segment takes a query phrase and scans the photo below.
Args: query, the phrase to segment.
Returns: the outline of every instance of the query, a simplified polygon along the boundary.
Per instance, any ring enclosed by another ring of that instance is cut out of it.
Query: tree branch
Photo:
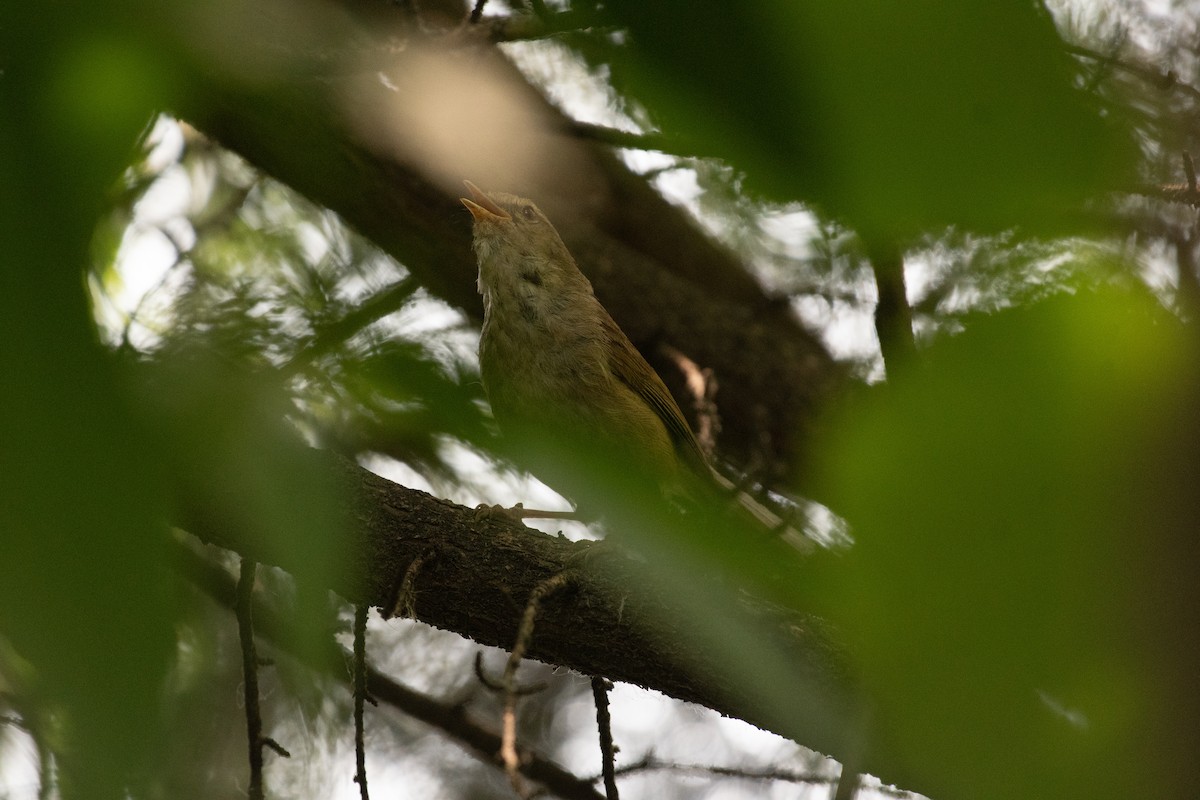
[[[619,800],[618,788],[616,784],[615,761],[616,748],[612,735],[608,693],[612,684],[603,678],[594,676],[591,680],[594,702],[596,707],[602,765],[602,774],[605,790],[606,800]]]
[[[247,793],[250,800],[260,800],[264,797],[263,780],[263,748],[262,721],[259,704],[258,677],[258,658],[255,644],[252,617],[253,591],[256,580],[257,563],[252,560],[242,557],[240,575],[237,587],[236,611],[243,664],[244,703],[247,732],[250,775]]]
[[[834,757],[853,751],[855,699],[838,650],[818,619],[747,599],[741,607],[728,609],[734,624],[774,631],[770,646],[795,667],[795,709],[761,709],[715,666],[691,629],[688,611],[660,585],[631,564],[629,574],[614,574],[615,587],[584,576],[568,596],[557,595],[540,604],[537,639],[529,644],[528,657],[652,689],[766,727]],[[500,515],[486,515],[389,482],[347,460],[318,450],[307,455],[331,475],[347,500],[341,512],[345,530],[331,531],[343,559],[327,586],[353,602],[392,609],[411,563],[435,548],[439,556],[428,560],[410,583],[408,604],[417,619],[485,644],[509,649],[517,639],[524,602],[539,585],[572,567],[587,545],[534,531]],[[234,530],[225,521],[212,525],[202,511],[192,510],[180,524],[202,540],[300,574],[310,567],[296,551],[268,549],[251,531]]]
[[[1161,91],[1178,91],[1200,101],[1200,89],[1182,81],[1174,70],[1163,70],[1147,65],[1125,60],[1084,47],[1076,45],[1067,45],[1065,49],[1068,53],[1104,64],[1142,79],[1151,86]]]
[[[361,800],[369,800],[369,793],[365,762],[365,743],[364,706],[367,699],[367,668],[365,648],[366,642],[366,628],[370,607],[360,604],[355,607],[353,651],[353,685],[356,769],[354,780],[359,786]]]
[[[392,706],[400,711],[437,729],[487,763],[493,764],[500,747],[500,737],[469,718],[461,706],[443,704],[404,686],[369,665],[365,670],[367,692],[372,699]],[[274,609],[256,599],[253,612],[256,623],[256,634],[325,676],[342,684],[348,691],[352,690],[352,655],[330,640],[317,649],[300,645],[304,638],[295,633],[296,625],[280,616]],[[236,584],[225,570],[180,543],[174,549],[174,563],[181,573],[217,602],[232,611],[236,601]],[[525,776],[541,784],[558,796],[570,800],[604,800],[588,780],[579,778],[535,753],[526,753],[522,765]]]
[[[912,312],[907,299],[903,254],[896,242],[868,243],[869,259],[874,274],[878,297],[875,313],[875,325],[885,365],[889,376],[900,363],[912,360],[916,353],[916,348],[912,322]]]
[[[482,30],[487,40],[493,43],[534,40],[590,28],[604,22],[598,15],[580,10],[568,10],[559,12],[549,12],[543,15],[524,13],[516,13],[474,20],[478,29]]]

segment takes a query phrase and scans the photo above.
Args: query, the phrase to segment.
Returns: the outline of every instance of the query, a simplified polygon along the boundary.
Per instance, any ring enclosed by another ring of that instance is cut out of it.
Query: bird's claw
[[[474,518],[475,522],[491,521],[502,519],[522,523],[526,517],[525,510],[522,503],[518,503],[511,507],[507,507],[500,504],[493,504],[481,503],[474,509]]]

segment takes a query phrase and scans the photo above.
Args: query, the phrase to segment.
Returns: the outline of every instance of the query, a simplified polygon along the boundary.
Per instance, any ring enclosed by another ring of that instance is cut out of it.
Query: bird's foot
[[[480,521],[488,519],[502,518],[521,523],[527,519],[551,519],[584,521],[577,511],[562,511],[531,509],[527,509],[520,502],[510,508],[497,504],[479,504],[475,509],[475,520]]]

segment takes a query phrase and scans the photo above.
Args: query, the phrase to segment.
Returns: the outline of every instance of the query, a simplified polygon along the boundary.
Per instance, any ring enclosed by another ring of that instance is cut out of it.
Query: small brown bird
[[[594,445],[600,452],[651,475],[665,493],[688,493],[687,485],[699,476],[729,490],[733,486],[711,467],[694,434],[666,386],[602,306],[554,227],[532,201],[506,193],[485,193],[466,180],[470,198],[460,198],[474,218],[474,248],[479,266],[478,288],[483,298],[485,313],[479,349],[483,383],[497,421],[509,436],[539,436],[548,441],[561,437]],[[780,518],[742,492],[740,501],[763,525],[778,527]]]

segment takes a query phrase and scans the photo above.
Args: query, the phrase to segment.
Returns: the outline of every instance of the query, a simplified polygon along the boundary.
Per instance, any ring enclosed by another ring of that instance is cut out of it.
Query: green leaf
[[[1127,137],[1105,121],[1091,99],[1073,86],[1074,72],[1049,16],[1029,2],[974,0],[765,3],[740,6],[616,0],[613,11],[633,32],[630,51],[615,64],[669,135],[680,137],[690,149],[723,157],[747,172],[749,187],[780,199],[804,199],[845,220],[866,235],[900,237],[953,223],[989,232],[1020,224],[1047,231],[1065,224],[1067,212],[1092,193],[1115,186],[1135,156]]]
[[[1195,334],[1142,295],[1111,293],[1062,298],[990,318],[930,351],[927,362],[894,375],[890,385],[840,418],[820,455],[830,504],[849,519],[857,543],[824,593],[830,616],[844,625],[878,710],[877,746],[895,756],[899,769],[916,776],[912,786],[933,796],[995,798],[1042,796],[1126,797],[1145,792],[1161,797],[1187,794],[1182,742],[1195,744],[1194,725],[1177,699],[1194,693],[1183,674],[1194,674],[1196,638],[1192,624],[1196,562],[1199,365]]]

